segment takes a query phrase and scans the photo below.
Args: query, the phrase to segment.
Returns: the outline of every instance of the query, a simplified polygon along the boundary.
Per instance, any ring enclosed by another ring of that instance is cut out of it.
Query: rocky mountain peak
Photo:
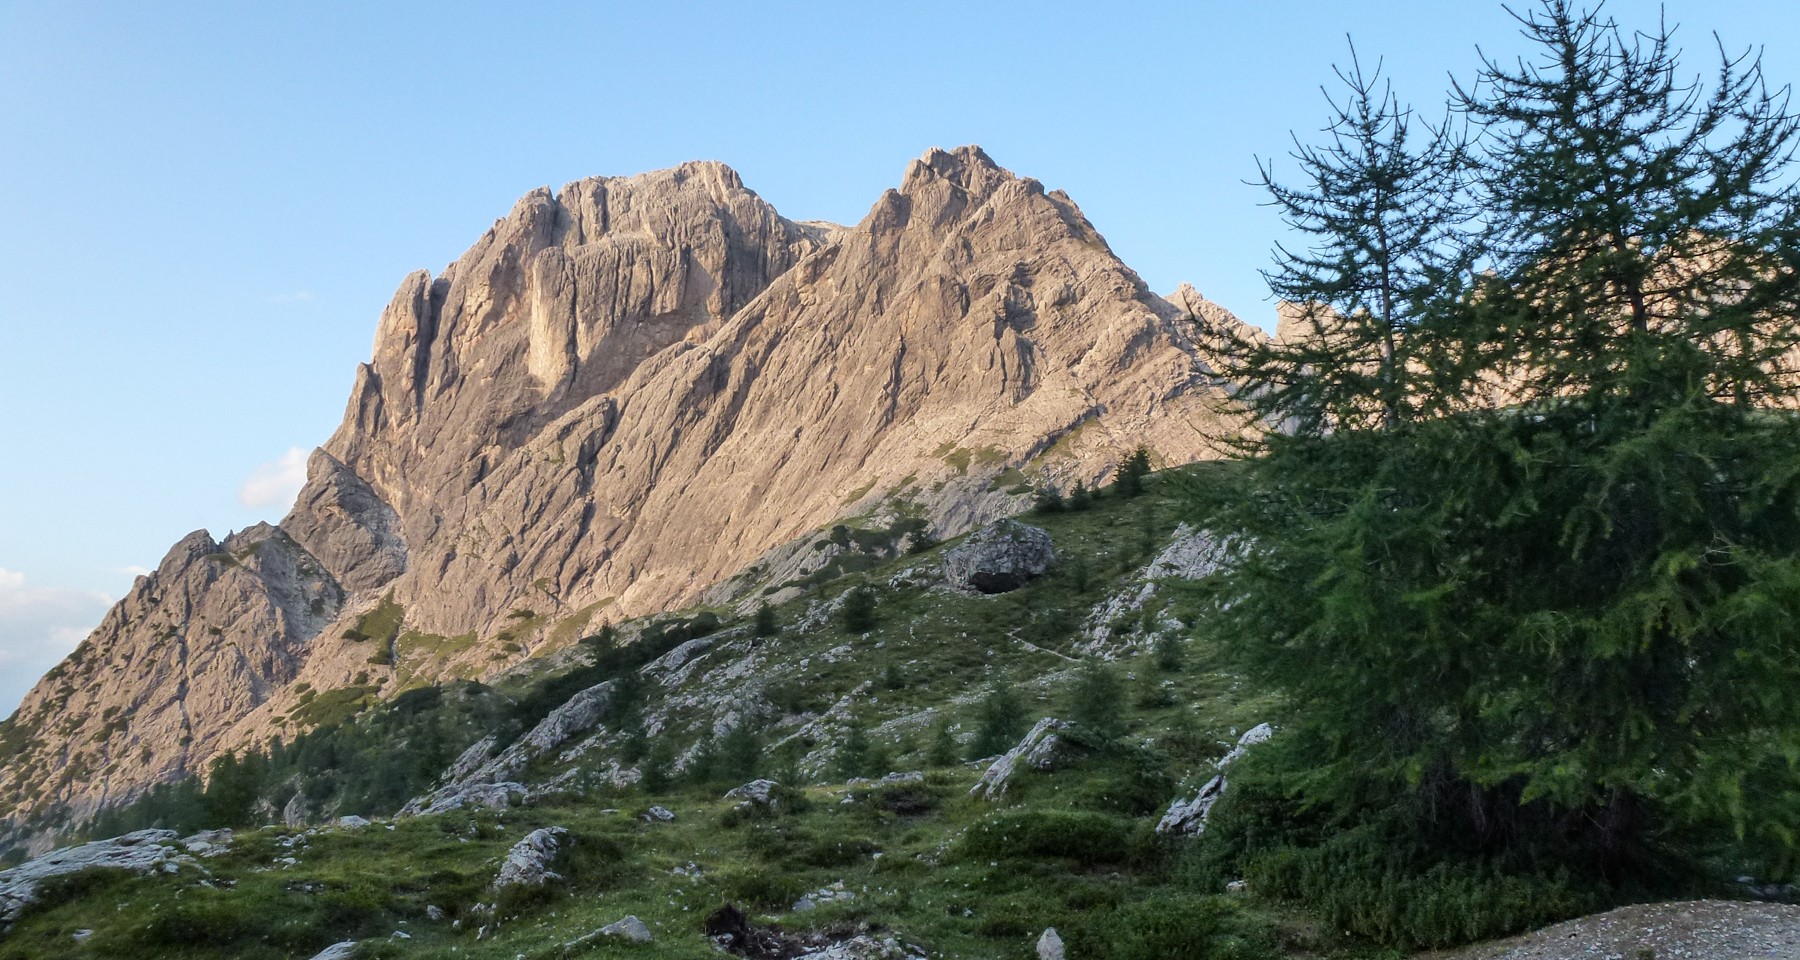
[[[1139,444],[1168,464],[1208,455],[1205,432],[1221,403],[1176,306],[1150,293],[1067,197],[1001,168],[978,147],[926,151],[853,227],[786,220],[722,163],[699,162],[630,177],[597,177],[530,192],[443,272],[408,275],[380,317],[371,359],[358,367],[342,425],[308,463],[308,481],[287,518],[215,542],[193,534],[111,614],[77,661],[34,691],[20,715],[37,736],[0,780],[15,821],[32,812],[80,817],[158,780],[199,769],[217,751],[296,733],[325,716],[308,704],[360,702],[449,677],[484,678],[565,647],[601,623],[705,601],[728,607],[792,594],[830,574],[853,538],[820,532],[852,527],[866,549],[894,551],[906,530],[951,536],[1019,509],[1036,484],[1098,483]],[[36,788],[31,772],[76,761],[106,774]]]

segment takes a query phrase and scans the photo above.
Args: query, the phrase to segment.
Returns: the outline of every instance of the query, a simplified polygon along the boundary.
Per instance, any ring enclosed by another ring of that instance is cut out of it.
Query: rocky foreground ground
[[[1525,936],[1454,952],[1429,954],[1419,960],[1675,960],[1755,960],[1800,958],[1800,905],[1717,901],[1692,901],[1631,906],[1558,924]]]

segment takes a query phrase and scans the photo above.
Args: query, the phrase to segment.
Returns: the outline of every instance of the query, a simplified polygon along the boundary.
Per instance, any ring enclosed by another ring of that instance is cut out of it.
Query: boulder
[[[997,594],[1019,588],[1047,571],[1056,558],[1050,536],[1042,529],[1008,519],[980,529],[944,554],[942,565],[944,578],[951,586],[987,594]]]
[[[1018,744],[993,762],[977,783],[970,789],[970,795],[992,800],[1005,794],[1012,776],[1021,764],[1045,771],[1054,766],[1061,744],[1058,732],[1069,728],[1069,722],[1047,717],[1039,720]]]
[[[781,785],[777,781],[765,779],[758,779],[727,791],[723,799],[743,801],[740,806],[755,804],[753,805],[773,806],[776,802],[773,791]]]
[[[495,889],[519,886],[540,886],[548,882],[562,879],[561,875],[549,869],[569,845],[569,833],[565,828],[552,826],[534,830],[512,847],[504,861],[493,885]]]
[[[669,822],[676,819],[676,815],[671,811],[658,805],[650,807],[641,817],[646,822]]]
[[[646,924],[634,915],[629,915],[620,920],[602,927],[599,932],[604,936],[615,937],[637,942],[648,942],[652,940],[652,933]]]
[[[1036,944],[1036,953],[1038,960],[1065,960],[1065,953],[1063,941],[1054,926],[1045,929]]]
[[[310,960],[352,960],[358,953],[356,941],[343,941],[331,945],[313,956]]]

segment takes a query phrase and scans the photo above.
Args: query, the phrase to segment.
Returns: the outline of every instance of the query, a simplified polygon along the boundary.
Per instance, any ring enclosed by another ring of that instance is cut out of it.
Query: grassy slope
[[[926,786],[843,804],[844,787],[827,770],[844,722],[853,714],[900,771],[924,769],[932,724],[955,722],[966,740],[981,693],[997,682],[1021,691],[1032,715],[1066,715],[1071,677],[1083,658],[1078,629],[1092,606],[1130,583],[1175,527],[1177,503],[1155,491],[1132,501],[1104,498],[1090,511],[1025,518],[1050,530],[1062,560],[1055,572],[1025,589],[995,597],[969,596],[908,584],[903,572],[932,564],[938,552],[903,558],[781,608],[781,633],[752,649],[746,628],[725,633],[680,682],[652,688],[644,709],[682,749],[705,741],[718,717],[738,708],[765,715],[767,740],[805,745],[806,800],[779,814],[744,817],[710,784],[655,793],[605,785],[600,775],[623,736],[602,731],[575,766],[570,792],[506,814],[449,814],[348,831],[324,830],[289,850],[277,828],[243,833],[234,849],[178,876],[78,878],[0,937],[0,957],[304,957],[336,940],[412,936],[369,946],[369,956],[556,957],[566,942],[631,913],[649,923],[657,938],[649,948],[603,941],[581,949],[581,956],[718,957],[700,930],[703,916],[727,901],[788,930],[841,932],[855,926],[885,931],[947,957],[1025,957],[1043,926],[1058,926],[1076,956],[1127,955],[1146,927],[1132,917],[1177,918],[1176,940],[1194,942],[1192,956],[1253,956],[1324,947],[1304,925],[1185,880],[1183,844],[1162,841],[1150,829],[1170,798],[1203,780],[1235,731],[1272,717],[1274,707],[1211,667],[1209,651],[1190,640],[1178,671],[1159,671],[1146,647],[1118,651],[1130,698],[1128,748],[1100,748],[1058,772],[1027,775],[1001,804],[968,797],[980,766],[964,764],[932,770]],[[505,903],[495,935],[478,940],[470,906],[495,899],[486,889],[507,849],[533,827],[555,824],[573,831],[577,852],[552,894]],[[877,627],[851,636],[823,609],[854,582],[874,584],[880,597]],[[802,914],[788,908],[802,893],[840,881],[857,899]],[[646,824],[636,815],[654,803],[678,812],[674,823]],[[463,929],[426,919],[427,904],[468,919]],[[700,866],[701,880],[671,872],[691,862]],[[95,931],[79,947],[75,930]]]

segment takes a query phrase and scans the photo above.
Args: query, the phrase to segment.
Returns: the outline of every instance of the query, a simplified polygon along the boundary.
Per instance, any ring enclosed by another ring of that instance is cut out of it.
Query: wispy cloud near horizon
[[[0,716],[10,715],[41,676],[77,646],[95,628],[114,601],[101,592],[29,585],[25,573],[0,568]]]
[[[306,480],[307,451],[299,447],[292,447],[278,459],[257,465],[239,487],[238,498],[241,505],[248,509],[259,510],[275,507],[285,511],[293,502]]]

